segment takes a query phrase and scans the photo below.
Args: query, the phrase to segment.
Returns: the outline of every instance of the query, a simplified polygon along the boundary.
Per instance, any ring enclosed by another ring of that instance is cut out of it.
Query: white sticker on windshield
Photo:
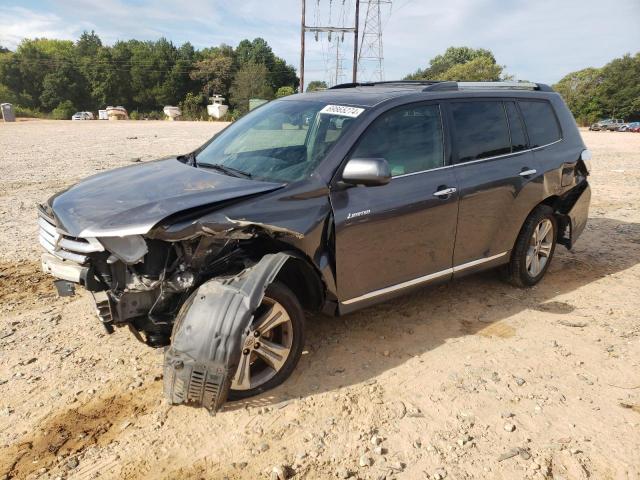
[[[326,105],[320,112],[320,113],[345,116],[355,118],[359,116],[365,109],[363,108],[349,106],[337,105]]]

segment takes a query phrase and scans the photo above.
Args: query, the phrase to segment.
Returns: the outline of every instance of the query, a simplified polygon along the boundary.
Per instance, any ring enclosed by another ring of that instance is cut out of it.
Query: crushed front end
[[[141,235],[131,235],[123,237],[81,238],[70,236],[59,225],[49,206],[41,205],[38,212],[39,242],[46,251],[41,258],[43,270],[56,278],[56,286],[60,295],[73,294],[75,285],[81,285],[93,295],[99,319],[110,334],[115,327],[128,326],[138,339],[153,347],[161,347],[169,344],[174,320],[181,306],[194,288],[208,278],[231,271],[241,271],[248,259],[242,257],[238,248],[237,240],[201,236],[188,240],[172,242],[148,238]]]

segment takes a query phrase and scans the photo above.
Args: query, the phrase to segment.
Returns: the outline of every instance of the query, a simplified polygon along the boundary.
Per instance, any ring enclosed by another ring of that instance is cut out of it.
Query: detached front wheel
[[[305,328],[304,314],[297,298],[285,284],[274,282],[267,287],[261,304],[256,311],[246,336],[237,370],[233,378],[229,395],[229,400],[238,400],[256,395],[280,385],[291,375],[299,360],[304,346]]]
[[[542,279],[549,266],[555,250],[557,235],[557,223],[551,208],[545,205],[540,205],[532,212],[526,220],[516,241],[510,262],[505,269],[505,277],[508,282],[519,287],[526,287],[535,285]]]

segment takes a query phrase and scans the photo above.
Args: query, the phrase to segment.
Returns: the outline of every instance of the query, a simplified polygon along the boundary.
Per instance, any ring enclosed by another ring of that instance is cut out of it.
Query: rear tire
[[[252,332],[259,331],[255,336],[255,340],[249,339],[245,344],[238,370],[234,376],[228,396],[229,400],[238,400],[254,396],[276,387],[285,381],[293,372],[301,356],[305,341],[305,320],[302,308],[295,294],[285,285],[275,281],[267,287],[262,303],[255,313],[251,328]],[[269,318],[269,310],[281,308],[276,323],[288,316],[287,320],[275,327],[267,328],[259,328],[260,324],[270,324]],[[264,355],[266,346],[270,346],[267,352],[277,351],[282,354],[280,359],[272,360],[270,365],[266,360],[270,359]],[[245,373],[249,372],[249,377],[239,376],[244,365]],[[278,368],[271,366],[275,364]]]
[[[520,232],[511,255],[510,261],[503,270],[504,279],[514,286],[522,288],[534,286],[543,278],[551,262],[556,247],[557,231],[557,223],[552,209],[545,205],[538,205],[526,219]]]

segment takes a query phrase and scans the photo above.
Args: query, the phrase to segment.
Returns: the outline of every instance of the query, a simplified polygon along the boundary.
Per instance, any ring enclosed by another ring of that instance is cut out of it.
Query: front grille
[[[55,219],[50,216],[42,206],[39,206],[39,214],[38,218],[39,232],[39,242],[43,248],[52,254],[60,258],[82,264],[86,263],[87,259],[86,253],[101,252],[105,249],[96,238],[79,238],[71,236],[57,227]]]

